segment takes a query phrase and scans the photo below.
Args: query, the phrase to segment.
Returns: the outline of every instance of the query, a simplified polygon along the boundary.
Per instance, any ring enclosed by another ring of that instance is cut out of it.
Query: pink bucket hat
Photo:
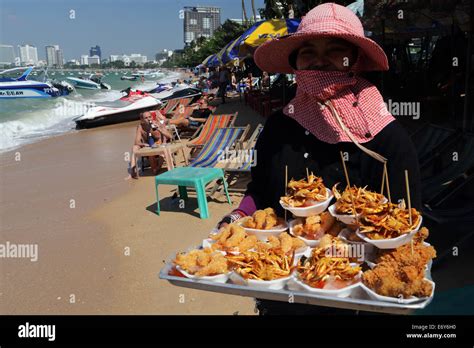
[[[293,73],[295,69],[290,65],[289,58],[290,54],[303,45],[303,43],[314,38],[323,37],[331,37],[343,39],[353,44],[359,48],[359,56],[356,66],[357,71],[370,71],[389,70],[387,58],[382,48],[372,40],[364,36],[364,30],[360,21],[352,11],[345,7],[332,3],[325,3],[314,8],[304,17],[295,33],[268,41],[259,47],[256,51],[254,57],[256,63],[261,70],[273,73]]]

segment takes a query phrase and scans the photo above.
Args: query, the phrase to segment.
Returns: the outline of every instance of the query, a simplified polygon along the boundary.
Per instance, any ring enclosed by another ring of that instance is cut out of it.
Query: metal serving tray
[[[307,292],[295,291],[284,289],[280,290],[258,289],[252,287],[234,284],[229,281],[226,283],[220,283],[191,279],[183,277],[170,275],[169,274],[173,266],[169,260],[159,273],[159,278],[169,281],[173,285],[182,287],[248,297],[288,302],[292,296],[293,302],[314,305],[346,309],[375,312],[394,314],[409,314],[415,310],[425,308],[432,301],[433,296],[423,301],[409,304],[405,304],[377,301],[371,300],[362,288],[357,288],[349,298],[341,298],[330,296],[324,296]]]

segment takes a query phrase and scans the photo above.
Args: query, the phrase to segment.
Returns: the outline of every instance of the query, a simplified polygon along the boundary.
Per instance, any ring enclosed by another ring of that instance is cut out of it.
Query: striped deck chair
[[[237,144],[242,142],[245,138],[249,130],[249,126],[245,127],[238,127],[218,128],[213,134],[209,142],[206,143],[196,158],[193,159],[188,166],[195,167],[215,167],[222,158],[222,156],[226,150],[233,150]]]
[[[257,158],[257,154],[254,150],[258,139],[263,129],[263,125],[259,124],[258,125],[250,137],[245,144],[243,142],[236,144],[237,155],[239,156],[235,162],[220,163],[215,166],[224,169],[227,185],[229,188],[231,183],[239,174],[250,173],[251,167],[256,165]],[[211,194],[218,190],[220,185],[216,184],[211,191]],[[224,192],[224,186],[222,186],[220,191]],[[234,188],[233,191],[240,191]],[[246,189],[241,190],[245,191]]]
[[[179,103],[181,99],[169,99],[171,100],[167,100],[166,103],[160,111],[160,112],[164,115],[168,114],[174,110]]]
[[[223,128],[233,126],[238,114],[238,111],[234,114],[210,115],[207,120],[196,132],[187,145],[187,146],[195,148],[204,146],[211,138],[215,130],[219,128]]]

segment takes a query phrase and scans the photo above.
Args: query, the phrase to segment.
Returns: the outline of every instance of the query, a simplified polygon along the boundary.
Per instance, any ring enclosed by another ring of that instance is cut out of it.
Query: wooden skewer
[[[385,178],[385,163],[384,166],[382,177],[382,181],[380,194],[382,195],[384,194]]]
[[[285,166],[285,197],[287,194],[288,176],[288,168],[286,164]],[[285,221],[287,221],[287,211],[285,208],[284,213],[285,217]]]
[[[353,213],[355,217],[357,225],[359,223],[358,216],[356,210],[354,199],[352,194],[350,182],[348,172],[345,163],[342,151],[340,151],[340,154],[343,167],[346,179],[347,185],[349,189],[349,193],[351,200]]]
[[[405,170],[405,176],[406,186],[407,196],[409,215],[410,227],[411,227],[413,222],[412,220],[411,203],[410,192],[409,185],[408,170]]]
[[[384,172],[386,184],[387,190],[387,192],[389,203],[392,203],[391,198],[390,189],[388,173],[387,166],[387,162],[385,162],[384,165]]]
[[[306,169],[307,178],[308,184],[309,182],[309,171],[307,167]]]

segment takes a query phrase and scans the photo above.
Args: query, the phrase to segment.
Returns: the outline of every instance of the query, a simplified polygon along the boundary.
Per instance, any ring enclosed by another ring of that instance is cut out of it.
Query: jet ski
[[[156,109],[161,105],[160,101],[150,96],[146,96],[133,102],[122,100],[117,101],[111,106],[103,105],[90,108],[85,114],[73,119],[76,124],[76,129],[92,128],[107,125],[138,120],[141,112]]]
[[[158,93],[163,91],[172,89],[173,88],[172,86],[168,84],[164,84],[158,83],[157,85],[150,89],[145,92],[150,93]]]
[[[137,80],[137,76],[125,76],[125,75],[121,77],[121,80],[123,80],[136,81]]]

